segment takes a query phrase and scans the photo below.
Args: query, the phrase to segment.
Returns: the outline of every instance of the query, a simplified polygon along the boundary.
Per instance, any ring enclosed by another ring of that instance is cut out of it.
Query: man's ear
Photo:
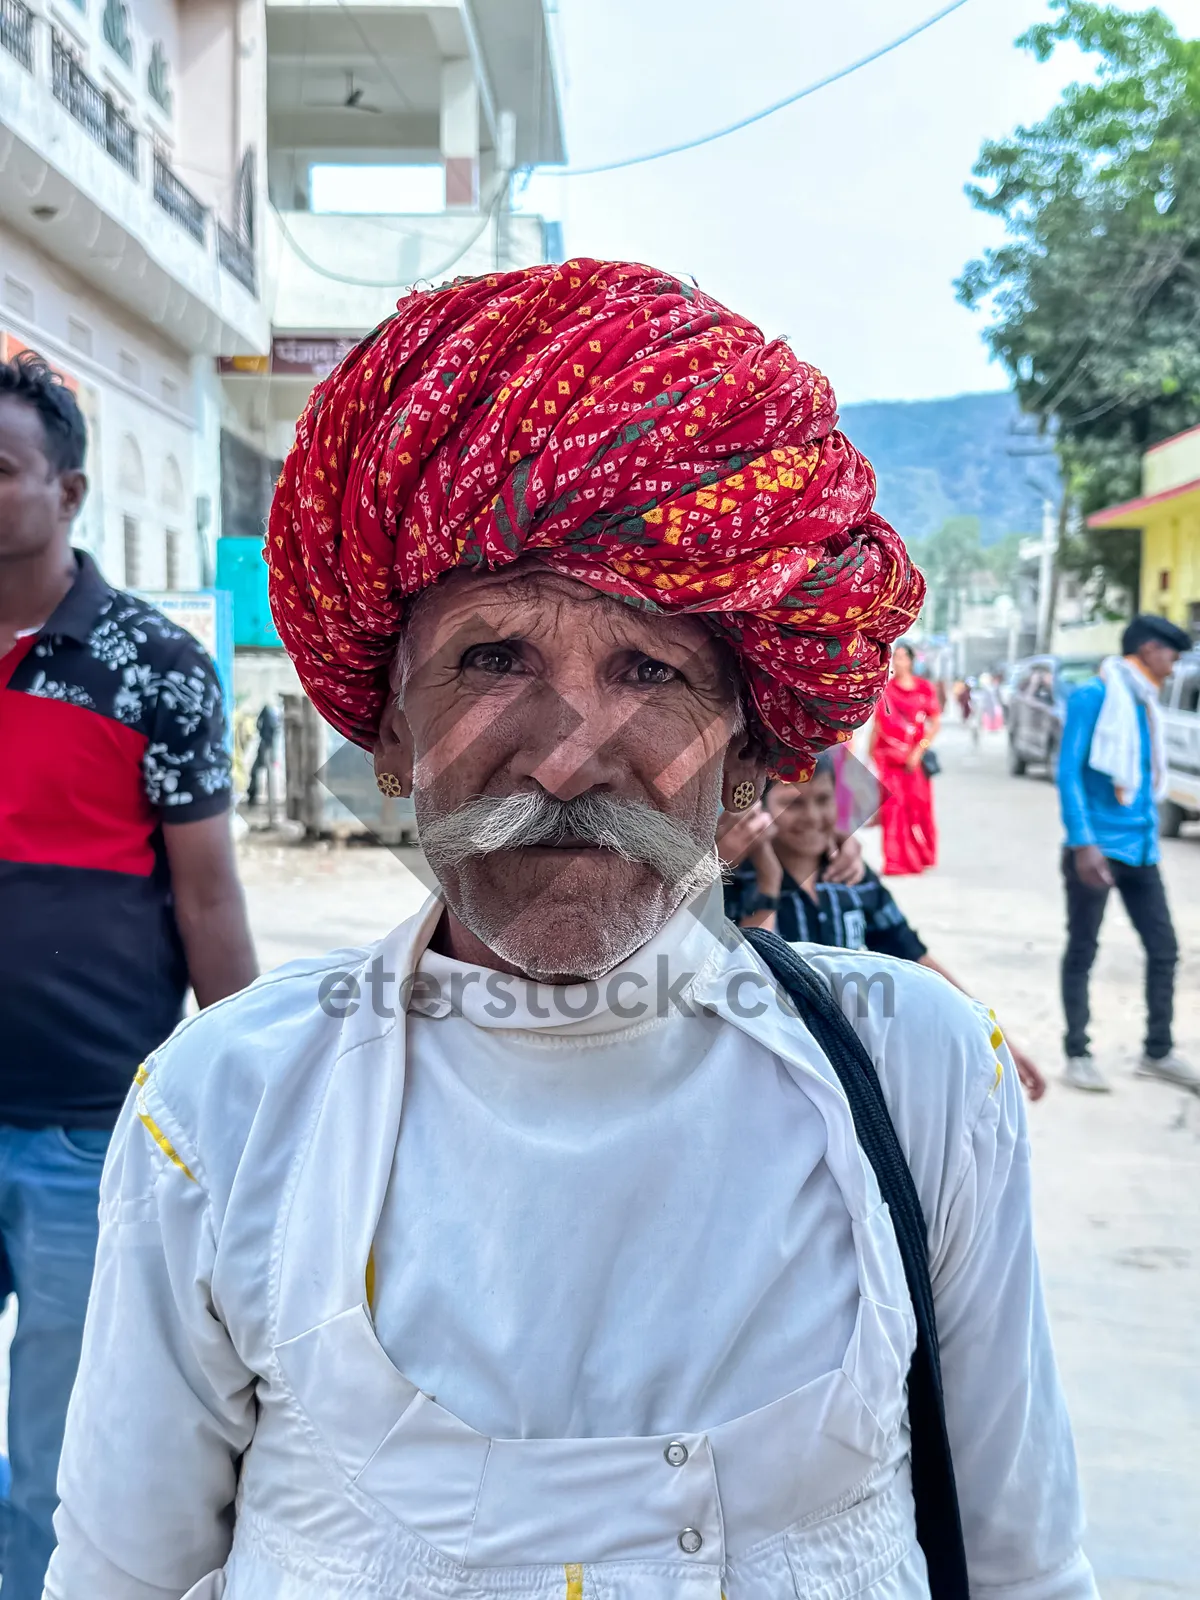
[[[63,520],[69,523],[73,522],[81,509],[88,489],[88,480],[84,472],[77,470],[63,472],[59,477],[60,497],[60,510]]]
[[[409,797],[412,791],[414,762],[411,731],[398,696],[393,690],[389,693],[377,736],[373,758],[376,780],[387,774],[399,781],[402,795]]]
[[[768,775],[766,762],[762,750],[753,736],[743,731],[730,742],[724,758],[722,792],[722,804],[729,811],[745,810],[756,800],[761,799]]]

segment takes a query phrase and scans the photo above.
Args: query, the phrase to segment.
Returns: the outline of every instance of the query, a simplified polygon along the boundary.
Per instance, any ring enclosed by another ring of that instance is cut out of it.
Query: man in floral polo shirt
[[[71,392],[39,358],[24,354],[0,366],[0,1035],[0,1238],[4,1284],[18,1295],[18,1321],[12,1348],[8,1430],[12,1484],[4,1515],[3,1600],[38,1600],[53,1541],[56,1469],[67,1405],[76,1369],[96,1243],[99,1179],[112,1126],[140,1061],[173,1030],[190,985],[202,1007],[245,986],[257,972],[228,826],[231,792],[221,693],[212,663],[195,639],[142,600],[111,588],[88,555],[71,549],[71,527],[85,495],[86,427]]]

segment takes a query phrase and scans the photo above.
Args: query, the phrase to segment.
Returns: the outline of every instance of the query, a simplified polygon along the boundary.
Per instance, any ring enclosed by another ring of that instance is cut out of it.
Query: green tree
[[[962,605],[977,575],[988,568],[988,555],[982,545],[979,518],[961,516],[948,519],[939,529],[924,539],[910,542],[913,559],[925,577],[929,588],[928,613],[924,620],[931,633],[943,633],[958,620]]]
[[[1006,242],[968,265],[957,287],[961,300],[991,313],[986,339],[1012,376],[1020,403],[1053,436],[1068,493],[1080,514],[1138,494],[1140,455],[1149,446],[1200,421],[1200,42],[1182,39],[1159,9],[1130,13],[1111,6],[1052,0],[1053,20],[1032,28],[1016,42],[1044,62],[1062,43],[1074,44],[1096,63],[1093,80],[1072,85],[1045,119],[984,146],[968,193],[976,206],[1006,221]],[[1135,589],[1139,541],[1126,534],[1090,532],[1082,524],[1064,542],[1061,563],[1105,587]]]
[[[983,550],[984,568],[990,575],[998,590],[1011,592],[1015,585],[1020,562],[1020,546],[1024,535],[1014,532],[1006,535]]]

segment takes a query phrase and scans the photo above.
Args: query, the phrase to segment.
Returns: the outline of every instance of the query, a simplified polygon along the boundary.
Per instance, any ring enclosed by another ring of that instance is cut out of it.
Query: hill
[[[1014,436],[1020,413],[1014,395],[1000,391],[927,401],[868,402],[841,407],[841,426],[874,465],[879,483],[878,509],[906,539],[929,536],[950,516],[967,515],[979,517],[983,542],[989,544],[1011,532],[1035,533],[1040,529],[1042,492],[1028,481],[1032,477],[1056,494],[1057,472],[1053,457],[1032,459],[1008,453],[1014,449],[1039,449],[1040,441]]]

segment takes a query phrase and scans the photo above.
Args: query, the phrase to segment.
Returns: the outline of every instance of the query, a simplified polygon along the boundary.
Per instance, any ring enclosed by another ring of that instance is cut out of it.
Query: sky
[[[1050,15],[1046,0],[971,0],[961,9],[877,63],[744,131],[696,151],[602,176],[533,175],[520,204],[562,220],[568,254],[642,260],[687,275],[827,372],[843,404],[874,399],[918,399],[1008,387],[981,340],[983,319],[956,303],[953,283],[967,261],[1003,237],[1001,223],[974,210],[964,192],[982,142],[1044,115],[1067,84],[1088,72],[1080,55],[1060,51],[1044,66],[1012,43],[1027,26]],[[578,167],[638,153],[709,131],[776,100],[888,41],[941,8],[934,0],[557,0],[558,74],[569,159]],[[1169,0],[1162,7],[1186,36],[1200,36],[1200,0]]]

